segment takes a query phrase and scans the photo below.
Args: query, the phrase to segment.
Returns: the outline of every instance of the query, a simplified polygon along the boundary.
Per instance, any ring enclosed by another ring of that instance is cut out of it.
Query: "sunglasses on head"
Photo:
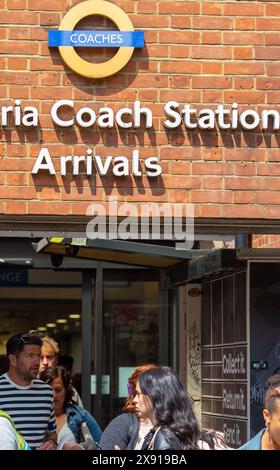
[[[127,384],[127,389],[129,396],[133,397],[135,395],[135,391],[134,386],[130,383]]]
[[[21,341],[22,342],[25,344],[31,344],[34,340],[34,336],[33,336],[29,334],[22,334],[18,339],[18,345]]]
[[[267,408],[268,401],[272,398],[278,395],[280,398],[280,386],[278,387],[277,387],[271,392],[266,401],[266,406]]]

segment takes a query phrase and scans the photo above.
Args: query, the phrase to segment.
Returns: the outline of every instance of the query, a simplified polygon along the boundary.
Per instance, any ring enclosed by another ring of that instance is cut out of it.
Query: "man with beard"
[[[56,449],[57,445],[56,440],[56,429],[53,400],[53,396],[51,387],[37,378],[39,368],[42,342],[40,338],[33,334],[27,334],[21,333],[13,336],[9,339],[6,346],[9,363],[9,369],[7,373],[0,376],[0,409],[9,414],[12,419],[17,430],[32,449],[45,450],[51,450]]]

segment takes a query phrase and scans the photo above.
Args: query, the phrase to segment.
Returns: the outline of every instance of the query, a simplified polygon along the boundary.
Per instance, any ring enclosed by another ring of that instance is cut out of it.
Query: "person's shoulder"
[[[1,429],[4,428],[11,428],[13,427],[9,419],[6,417],[0,415],[0,425]]]
[[[134,414],[132,413],[122,413],[111,420],[108,426],[113,427],[117,427],[121,428],[125,427],[129,427],[130,424],[133,419],[133,422],[136,418]]]
[[[1,375],[0,376],[0,382],[1,384],[6,383],[10,384],[8,383],[10,383],[7,378],[7,374],[6,373]]]
[[[9,420],[3,417],[0,417],[0,426],[1,432],[0,447],[0,451],[3,450],[17,450],[18,448],[18,441],[16,432],[14,428]]]
[[[86,409],[78,405],[74,404],[69,404],[68,406],[67,404],[66,410],[67,414],[77,415],[83,418],[85,416],[90,414]]]
[[[32,388],[37,389],[39,389],[51,394],[53,394],[52,387],[48,384],[40,379],[33,379],[32,384]]]
[[[261,450],[261,439],[265,429],[263,429],[256,434],[253,438],[238,449],[239,450]]]

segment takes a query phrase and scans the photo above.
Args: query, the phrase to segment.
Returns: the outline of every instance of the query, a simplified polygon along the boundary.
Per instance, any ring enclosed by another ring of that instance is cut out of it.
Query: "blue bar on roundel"
[[[72,31],[50,30],[48,33],[48,45],[51,47],[65,46],[78,47],[138,47],[144,47],[144,31],[105,31],[101,30],[97,31]]]

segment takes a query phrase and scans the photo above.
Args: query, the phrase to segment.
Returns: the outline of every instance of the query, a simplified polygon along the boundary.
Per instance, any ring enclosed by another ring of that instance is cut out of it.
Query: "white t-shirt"
[[[16,432],[8,419],[4,417],[0,417],[0,436],[1,434],[0,443],[0,450],[18,450],[18,441]]]
[[[57,435],[58,449],[59,450],[61,450],[64,444],[67,443],[76,443],[75,437],[74,435],[68,426],[67,421],[66,421],[60,429]]]

